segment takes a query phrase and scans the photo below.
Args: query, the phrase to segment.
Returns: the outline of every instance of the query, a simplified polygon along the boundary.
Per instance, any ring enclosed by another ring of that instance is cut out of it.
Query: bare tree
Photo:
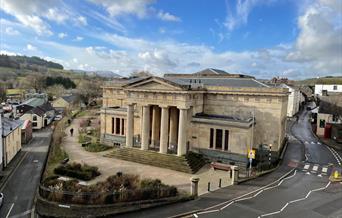
[[[58,85],[49,86],[46,91],[50,98],[51,96],[51,98],[55,97],[57,98],[63,95],[64,93],[65,95],[65,87],[64,89],[63,85],[58,84]]]
[[[101,84],[101,82],[95,80],[93,81],[83,80],[78,84],[77,88],[79,92],[81,98],[85,103],[86,105],[93,99],[98,97],[102,95]]]

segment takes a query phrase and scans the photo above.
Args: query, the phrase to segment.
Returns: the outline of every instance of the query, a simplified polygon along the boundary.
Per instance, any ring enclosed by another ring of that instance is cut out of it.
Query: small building
[[[32,138],[32,122],[30,120],[26,120],[22,122],[21,129],[21,140],[22,144],[27,144]]]
[[[338,94],[326,96],[321,96],[319,99],[319,107],[317,117],[317,129],[316,134],[320,136],[324,136],[326,138],[330,138],[331,136],[331,124],[338,124],[342,123],[342,93]]]
[[[2,138],[1,136],[2,144],[2,164],[3,168],[7,166],[15,156],[21,149],[21,122],[17,120],[12,120],[8,118],[4,117],[1,117],[2,131]]]
[[[32,123],[32,128],[35,129],[40,129],[49,125],[53,120],[55,115],[55,111],[54,109],[49,102],[46,103],[40,106],[33,108],[25,113],[20,117],[20,120],[30,120]]]
[[[79,98],[78,96],[73,94],[74,95],[70,95],[62,96],[56,99],[52,102],[52,106],[57,110],[61,110],[70,109],[79,106]]]
[[[284,88],[288,88],[290,93],[290,94],[288,97],[287,115],[288,117],[292,117],[296,114],[297,114],[300,109],[302,105],[305,100],[304,96],[299,89],[289,85],[285,84],[280,84],[279,87]]]
[[[6,92],[7,101],[11,103],[15,102],[19,103],[20,102],[24,99],[24,95],[25,91],[22,89],[7,89]]]
[[[342,93],[342,85],[335,84],[329,85],[331,84],[316,84],[315,87],[315,96],[324,96],[329,94],[330,93]]]
[[[35,98],[31,98],[25,101],[21,104],[17,106],[16,105],[15,113],[18,117],[19,116],[23,114],[32,109],[45,104],[46,102],[47,104],[47,99],[43,97],[33,97]]]

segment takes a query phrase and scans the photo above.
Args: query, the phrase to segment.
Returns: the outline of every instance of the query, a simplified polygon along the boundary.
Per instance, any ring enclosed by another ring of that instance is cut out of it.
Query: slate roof
[[[47,102],[46,101],[44,98],[31,98],[27,100],[22,103],[22,105],[28,105],[33,107],[37,107],[42,105]]]
[[[324,96],[320,97],[319,110],[318,112],[321,113],[328,114],[332,114],[341,113],[342,115],[342,94],[336,94],[338,95],[334,95]]]
[[[46,112],[49,111],[55,110],[54,109],[50,102],[46,102],[46,103],[38,107],[41,109]]]
[[[253,87],[257,88],[264,87],[270,87],[254,79],[250,78],[210,78],[202,77],[196,78],[190,77],[188,78],[166,78],[166,79],[171,81],[180,85],[190,85],[190,80],[193,84],[196,80],[197,83],[201,83],[208,86],[216,86],[235,87],[242,87],[240,88],[249,87]]]
[[[39,107],[35,107],[37,108],[34,108],[26,112],[26,114],[35,114],[41,117],[43,117],[46,111],[45,111]]]
[[[8,135],[16,129],[22,125],[22,121],[18,120],[12,120],[6,117],[2,117],[3,134],[3,136],[7,136]]]
[[[61,98],[63,98],[66,102],[71,103],[72,103],[76,102],[77,98],[77,96],[75,95],[68,95],[66,96],[61,96]]]
[[[222,70],[212,68],[208,68],[206,69],[205,69],[201,71],[194,73],[194,75],[209,74],[219,74],[224,75],[228,75],[230,74]]]

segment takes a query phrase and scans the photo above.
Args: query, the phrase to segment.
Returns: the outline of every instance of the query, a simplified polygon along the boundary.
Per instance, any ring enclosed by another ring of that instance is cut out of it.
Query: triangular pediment
[[[129,89],[148,90],[152,90],[150,91],[157,90],[162,90],[179,91],[184,89],[179,85],[161,78],[155,77],[149,77],[151,78],[144,79],[137,82],[131,83],[124,86],[124,88]]]

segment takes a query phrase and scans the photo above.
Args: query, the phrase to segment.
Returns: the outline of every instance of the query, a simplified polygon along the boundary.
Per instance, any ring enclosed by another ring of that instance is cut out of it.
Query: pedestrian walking
[[[70,130],[71,138],[73,135],[73,131],[74,131],[72,127]]]

